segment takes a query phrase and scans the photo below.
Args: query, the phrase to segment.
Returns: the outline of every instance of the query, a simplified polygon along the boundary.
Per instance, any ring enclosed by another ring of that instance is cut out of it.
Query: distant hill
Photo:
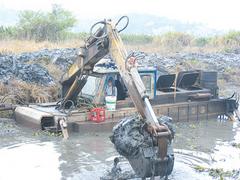
[[[150,15],[136,14],[131,14],[129,15],[131,22],[127,31],[131,32],[129,33],[134,33],[153,34],[157,34],[172,31],[186,32],[193,33],[198,31],[204,25],[200,24],[191,24],[182,22],[164,17],[159,17]]]
[[[208,28],[203,24],[197,23],[193,23],[183,22],[165,17],[160,17],[151,15],[141,14],[128,14],[130,21],[128,28],[124,31],[125,33],[136,34],[147,34],[152,35],[161,34],[165,32],[172,31],[184,32],[196,35],[204,35],[202,36],[219,34],[223,33],[222,31]],[[4,9],[0,7],[0,25],[2,25],[7,26],[16,24],[17,21],[18,11],[13,10],[9,9]],[[78,23],[73,29],[74,32],[89,32],[91,25],[98,21],[103,19],[86,19],[78,18],[77,16],[78,22]],[[111,19],[117,20],[121,15],[114,17]],[[111,18],[112,17],[105,17],[107,18]]]
[[[206,36],[210,35],[214,35],[223,33],[223,31],[209,28],[206,25],[198,23],[193,23],[183,22],[165,17],[160,17],[151,15],[141,14],[128,14],[129,19],[130,17],[130,22],[128,27],[124,32],[124,33],[137,34],[147,34],[152,35],[161,34],[165,32],[173,31],[190,33],[190,34]],[[84,31],[88,32],[92,24],[103,19],[99,19],[95,18],[97,19],[81,19],[80,18],[79,23],[74,29],[74,31]],[[111,19],[117,20],[117,19],[122,16],[120,14],[119,17],[114,17]]]

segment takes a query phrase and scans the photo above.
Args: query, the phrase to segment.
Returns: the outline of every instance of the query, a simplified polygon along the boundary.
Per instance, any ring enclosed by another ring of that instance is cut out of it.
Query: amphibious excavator
[[[104,131],[111,128],[115,125],[111,139],[119,153],[124,156],[128,160],[138,177],[144,178],[158,176],[162,177],[171,174],[174,163],[174,156],[171,143],[174,136],[174,131],[171,125],[171,116],[175,121],[195,119],[198,120],[202,118],[207,119],[221,115],[233,114],[238,108],[238,100],[231,98],[222,99],[218,97],[217,77],[215,72],[206,72],[196,71],[180,72],[177,77],[173,74],[164,75],[157,77],[157,70],[153,67],[146,67],[142,69],[137,66],[137,57],[132,53],[128,54],[124,46],[119,33],[128,26],[129,20],[128,16],[122,16],[115,25],[111,20],[106,20],[95,23],[91,28],[89,37],[79,51],[79,55],[75,62],[62,77],[60,82],[62,86],[61,100],[56,103],[33,104],[26,106],[18,106],[14,109],[14,113],[16,121],[27,126],[32,126],[44,130],[61,130],[66,139],[68,136],[68,130],[78,132]],[[91,103],[103,106],[104,102],[103,97],[104,95],[103,91],[109,76],[118,80],[119,86],[123,95],[116,104],[120,107],[115,111],[109,111],[102,108],[86,108],[85,105]],[[111,66],[111,73],[107,70],[103,72],[94,70],[98,64],[108,54],[115,64],[108,63],[103,66]],[[102,119],[102,123],[94,123],[88,120],[92,118]],[[139,114],[135,118],[131,115],[135,113]],[[171,86],[175,80],[175,87]],[[162,115],[167,116],[158,118]],[[119,122],[123,117],[125,119]]]

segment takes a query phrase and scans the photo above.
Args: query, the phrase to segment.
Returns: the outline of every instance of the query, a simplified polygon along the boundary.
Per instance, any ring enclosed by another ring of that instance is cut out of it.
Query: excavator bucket
[[[169,128],[171,132],[161,132],[156,136],[152,136],[146,129],[145,125],[141,119],[137,116],[133,116],[124,119],[118,124],[114,127],[113,131],[113,135],[111,136],[111,140],[115,146],[116,150],[123,156],[128,160],[137,177],[144,178],[159,176],[161,177],[165,177],[171,174],[174,164],[174,158],[173,149],[171,143],[174,133],[173,128],[171,124],[171,118],[164,116],[158,119],[159,123],[163,124]]]

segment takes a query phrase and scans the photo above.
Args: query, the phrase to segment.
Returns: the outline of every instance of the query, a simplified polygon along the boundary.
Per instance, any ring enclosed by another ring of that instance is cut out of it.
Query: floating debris
[[[196,171],[201,172],[206,172],[211,176],[214,178],[218,178],[222,179],[227,177],[235,179],[239,178],[240,172],[239,168],[238,170],[236,170],[226,171],[222,168],[213,168],[205,167],[198,165],[193,167]]]
[[[16,122],[11,119],[9,119],[1,118],[0,121],[0,136],[12,136],[16,134],[17,132],[18,134],[18,125],[17,127]]]
[[[231,145],[234,147],[239,148],[240,148],[240,143],[232,143]]]
[[[53,132],[40,130],[35,132],[34,131],[33,136],[44,136],[59,137],[63,137],[63,136],[62,132]]]

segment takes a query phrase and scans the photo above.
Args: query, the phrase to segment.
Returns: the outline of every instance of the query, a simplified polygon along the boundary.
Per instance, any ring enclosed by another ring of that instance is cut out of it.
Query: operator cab
[[[109,78],[110,79],[114,79],[113,84],[117,89],[117,102],[121,104],[132,102],[128,94],[128,91],[120,75],[116,69],[115,68],[110,71],[103,71],[101,67],[101,70],[99,69],[88,77],[87,81],[82,90],[79,98],[85,98],[89,99],[92,103],[99,104],[104,104],[105,102],[105,96],[104,92],[107,86]],[[139,71],[140,76],[146,88],[147,95],[148,95],[150,99],[154,99],[156,95],[156,84],[157,72],[156,68],[151,68],[147,67],[147,68],[142,67],[138,69]]]
[[[155,68],[138,68],[138,71],[141,78],[146,89],[146,92],[150,99],[152,99],[155,97],[156,93],[156,74],[157,72]],[[109,73],[111,74],[106,74],[105,87],[107,86],[108,79],[110,78],[114,79],[114,85],[117,89],[117,100],[124,100],[129,97],[127,89],[119,73]]]

